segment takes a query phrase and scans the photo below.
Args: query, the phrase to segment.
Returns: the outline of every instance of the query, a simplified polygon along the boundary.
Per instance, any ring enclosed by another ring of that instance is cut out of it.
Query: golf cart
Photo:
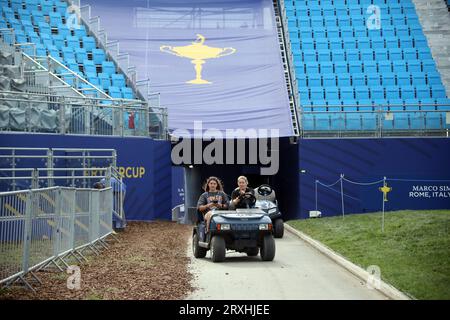
[[[281,212],[280,212],[278,207],[278,203],[276,199],[274,190],[268,184],[264,184],[256,188],[255,192],[257,200],[255,206],[256,207],[264,211],[270,218],[272,222],[274,231],[273,232],[275,238],[282,238],[284,234],[284,223]]]
[[[245,252],[249,256],[257,256],[259,252],[263,261],[273,261],[275,254],[275,242],[272,233],[272,222],[265,212],[257,208],[250,208],[256,204],[256,197],[251,193],[245,193],[240,196],[242,201],[246,204],[247,209],[225,210],[214,210],[210,222],[209,230],[206,234],[205,226],[206,227],[202,214],[198,212],[198,221],[193,231],[193,253],[196,258],[201,258],[205,257],[208,250],[211,250],[211,258],[213,262],[221,262],[225,260],[226,250],[234,250],[238,252]]]

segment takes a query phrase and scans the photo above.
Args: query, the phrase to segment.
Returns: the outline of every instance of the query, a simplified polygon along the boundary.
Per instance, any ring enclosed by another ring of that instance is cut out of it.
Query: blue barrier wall
[[[300,170],[307,170],[299,176],[300,194],[300,209],[296,218],[305,218],[309,216],[309,211],[315,209],[315,179],[324,184],[331,184],[337,181],[342,173],[348,180],[365,183],[376,181],[387,177],[387,185],[393,189],[387,194],[386,210],[413,209],[450,209],[450,139],[421,138],[401,139],[329,139],[301,140],[299,146]],[[359,213],[381,211],[382,207],[382,194],[379,188],[383,183],[367,186],[354,184],[343,181],[345,213]],[[322,212],[323,217],[342,214],[341,207],[340,181],[332,187],[328,188],[319,184],[317,190],[318,210]]]
[[[62,148],[93,148],[116,149],[118,155],[117,164],[120,169],[124,171],[124,181],[127,186],[127,190],[124,209],[128,220],[142,220],[171,219],[172,185],[172,168],[170,154],[171,150],[169,141],[157,141],[147,138],[127,138],[105,137],[70,136],[43,134],[0,134],[0,147],[23,147]],[[36,164],[28,163],[27,166],[36,167],[45,167],[38,159]]]

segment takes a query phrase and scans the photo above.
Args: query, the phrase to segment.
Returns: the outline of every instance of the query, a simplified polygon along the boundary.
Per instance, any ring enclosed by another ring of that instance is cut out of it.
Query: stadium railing
[[[71,257],[79,261],[86,259],[82,252],[89,249],[97,255],[101,249],[107,248],[105,238],[112,234],[112,189],[81,189],[61,187],[52,187],[40,189],[30,189],[26,190],[0,193],[0,251],[1,255],[0,264],[0,285],[9,286],[19,281],[32,290],[34,290],[30,281],[25,278],[29,273],[36,281],[41,282],[34,272],[53,265],[61,271],[63,271],[61,264],[67,268],[69,266],[66,260]]]

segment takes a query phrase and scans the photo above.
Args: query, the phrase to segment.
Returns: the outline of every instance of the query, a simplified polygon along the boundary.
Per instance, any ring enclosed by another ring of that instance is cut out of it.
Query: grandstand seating
[[[14,28],[15,42],[20,43],[34,43],[36,47],[36,56],[43,56],[50,55],[64,64],[73,71],[79,74],[95,85],[100,85],[103,90],[116,98],[134,98],[133,91],[126,84],[125,76],[118,73],[113,62],[107,60],[107,56],[103,49],[98,47],[94,38],[88,34],[86,28],[78,22],[74,26],[71,22],[70,27],[67,23],[71,17],[67,16],[67,2],[59,0],[0,0],[0,28]],[[22,47],[27,54],[33,54],[31,48]],[[110,90],[111,82],[113,83],[112,92]]]
[[[450,111],[450,103],[421,27],[414,5],[410,0],[285,0],[288,29],[294,61],[295,72],[298,84],[301,109],[305,112],[313,112],[303,114],[303,126],[305,130],[375,130],[377,118],[375,111],[393,112],[382,123],[384,129],[408,130],[437,129],[450,128],[445,111]],[[367,27],[372,22],[371,16],[374,12],[368,9],[373,4],[381,9],[381,28]]]

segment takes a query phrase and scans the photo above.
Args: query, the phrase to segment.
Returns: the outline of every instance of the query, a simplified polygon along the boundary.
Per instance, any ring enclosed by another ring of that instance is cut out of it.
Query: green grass
[[[289,221],[288,224],[321,242],[359,266],[365,269],[371,265],[378,265],[381,270],[381,278],[405,293],[418,299],[450,299],[450,210],[412,211],[406,211],[386,212],[384,233],[381,232],[381,213],[361,214],[346,215],[345,217],[330,217],[317,219],[295,220]]]

